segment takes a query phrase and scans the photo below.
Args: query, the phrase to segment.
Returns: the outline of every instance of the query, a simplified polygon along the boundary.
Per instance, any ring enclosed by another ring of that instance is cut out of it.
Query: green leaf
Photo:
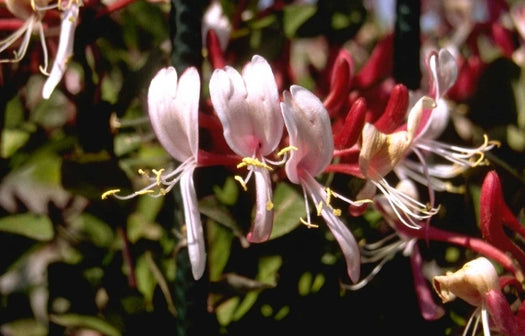
[[[97,331],[101,333],[106,336],[120,336],[121,332],[113,326],[106,321],[98,317],[85,315],[75,314],[65,314],[61,315],[50,315],[50,320],[55,323],[59,325],[63,326],[67,328],[88,329]]]
[[[21,319],[13,321],[4,324],[0,326],[0,330],[6,335],[15,336],[44,336],[48,335],[48,331],[47,327],[33,319]]]
[[[40,241],[48,241],[52,239],[54,235],[53,225],[51,221],[47,216],[28,213],[24,214],[18,214],[5,217],[0,219],[0,231],[2,231],[21,235]]]
[[[305,215],[305,211],[304,200],[301,194],[289,184],[285,183],[278,183],[275,189],[273,197],[274,199],[274,224],[270,239],[274,239],[288,233],[297,228],[300,224],[299,218]]]
[[[2,133],[1,139],[1,143],[0,156],[3,158],[7,158],[11,157],[14,153],[26,143],[30,137],[30,133],[22,130],[12,129],[5,129]]]
[[[294,37],[297,30],[309,19],[314,16],[317,11],[317,5],[306,5],[302,4],[300,5],[292,5],[284,7],[284,16],[283,18],[284,30],[286,37],[290,38]]]
[[[113,242],[114,238],[113,230],[109,225],[98,218],[88,213],[82,213],[77,218],[74,223],[78,226],[81,231],[95,246],[102,247],[106,247],[110,246]]]
[[[199,211],[207,217],[228,228],[232,230],[233,234],[239,239],[242,246],[247,247],[249,244],[245,237],[244,233],[237,223],[235,219],[227,208],[218,202],[217,198],[213,196],[203,197],[199,202]]]
[[[153,310],[153,301],[154,291],[157,284],[148,264],[147,256],[144,254],[137,259],[135,269],[135,273],[137,284],[137,288],[144,297],[146,304],[146,309],[149,311]]]
[[[226,205],[230,206],[234,205],[237,201],[239,193],[239,189],[236,181],[233,178],[229,177],[225,180],[224,186],[222,188],[216,185],[213,188],[214,193],[218,200],[222,203]]]
[[[209,247],[208,248],[208,260],[210,281],[218,281],[230,256],[232,240],[233,240],[233,233],[212,220],[208,220],[206,224],[207,239]]]

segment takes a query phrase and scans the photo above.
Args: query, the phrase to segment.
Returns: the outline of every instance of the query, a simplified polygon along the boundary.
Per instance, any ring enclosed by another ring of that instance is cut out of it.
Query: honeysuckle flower
[[[176,70],[172,67],[160,70],[151,81],[148,92],[148,110],[152,127],[159,141],[164,148],[180,165],[171,172],[164,173],[164,169],[152,171],[154,175],[150,177],[147,173],[141,170],[140,173],[147,176],[151,180],[151,184],[130,195],[124,196],[119,195],[120,190],[110,190],[102,195],[103,199],[109,196],[113,196],[120,199],[128,199],[140,195],[146,194],[154,197],[163,196],[179,182],[183,202],[187,245],[194,279],[199,279],[204,272],[206,259],[205,245],[201,221],[193,179],[193,173],[198,163],[198,114],[200,91],[200,78],[197,69],[193,67],[188,68],[179,78]]]
[[[44,56],[44,66],[40,68],[44,73],[47,72],[48,62],[48,55],[43,26],[41,21],[48,6],[49,0],[6,0],[5,2],[8,10],[16,17],[24,21],[23,25],[4,40],[0,41],[0,53],[3,52],[21,38],[23,38],[17,50],[13,52],[13,58],[1,58],[0,63],[13,62],[19,62],[25,55],[32,35],[34,31],[38,31]]]
[[[483,142],[480,146],[472,148],[452,145],[437,140],[448,124],[450,115],[450,109],[445,97],[446,92],[454,85],[457,77],[457,67],[455,59],[447,49],[441,49],[437,52],[431,53],[428,59],[428,66],[430,81],[430,96],[436,101],[435,109],[424,111],[421,121],[410,150],[418,157],[419,161],[408,159],[401,160],[395,168],[396,174],[403,178],[410,178],[424,185],[428,185],[430,192],[436,191],[463,192],[462,188],[454,186],[447,180],[457,176],[474,167],[486,164],[485,153],[499,144],[495,141],[490,141],[486,135]],[[450,163],[431,163],[425,158],[432,154],[440,157]]]
[[[242,74],[230,66],[214,70],[210,80],[210,95],[213,106],[223,126],[223,134],[228,145],[235,153],[243,158],[242,162],[238,165],[239,168],[246,167],[249,172],[245,179],[235,176],[246,191],[246,185],[253,174],[255,179],[256,189],[256,196],[255,217],[247,237],[250,242],[263,242],[269,238],[273,224],[273,217],[272,188],[270,176],[271,167],[267,164],[272,162],[265,157],[273,153],[281,141],[284,123],[279,107],[279,97],[276,83],[271,67],[263,57],[256,55],[243,67]]]
[[[477,308],[473,316],[480,315],[485,336],[490,335],[489,314],[489,310],[486,298],[489,293],[493,292],[501,293],[499,283],[499,278],[495,268],[489,260],[484,257],[480,257],[466,263],[461,269],[453,273],[449,272],[442,276],[435,276],[433,279],[433,285],[435,290],[444,303],[451,301],[458,297]],[[466,330],[470,327],[472,316],[467,325]]]
[[[70,0],[69,3],[64,6],[58,5],[62,11],[62,18],[58,48],[52,68],[48,78],[45,83],[43,88],[42,95],[44,99],[48,99],[55,88],[63,77],[67,64],[73,53],[74,38],[79,12],[79,8],[82,4],[82,0]]]
[[[288,179],[293,183],[301,185],[305,199],[305,205],[307,212],[307,221],[301,220],[309,227],[315,226],[311,222],[308,201],[308,196],[317,208],[318,215],[322,216],[341,248],[346,262],[348,275],[353,282],[357,282],[360,275],[360,253],[353,234],[338,216],[338,209],[334,209],[330,203],[331,196],[341,197],[340,195],[336,195],[317,181],[315,177],[323,172],[332,159],[334,146],[330,120],[327,112],[322,103],[316,96],[302,86],[292,85],[289,91],[283,92],[283,101],[281,105],[282,112],[289,137],[289,145],[296,149],[291,152],[285,168]]]
[[[375,193],[375,189],[369,186],[374,184],[386,197],[392,209],[403,223],[408,226],[418,228],[419,222],[429,218],[437,213],[437,209],[422,203],[397,190],[389,184],[385,177],[389,173],[405,158],[412,149],[413,143],[417,133],[424,110],[435,108],[435,101],[428,97],[422,97],[412,108],[408,116],[406,130],[402,130],[388,134],[380,132],[373,124],[367,123],[363,126],[359,157],[359,166],[362,173],[367,180],[368,185],[363,188],[367,195],[361,194],[358,198],[372,198],[371,192]]]

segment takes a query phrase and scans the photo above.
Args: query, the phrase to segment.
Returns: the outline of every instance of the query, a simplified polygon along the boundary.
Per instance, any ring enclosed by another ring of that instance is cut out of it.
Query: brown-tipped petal
[[[341,49],[335,61],[331,75],[331,83],[330,92],[323,103],[329,114],[332,117],[338,114],[341,109],[348,100],[348,96],[350,91],[353,77],[353,61],[349,52],[345,49]]]
[[[367,108],[365,98],[358,98],[353,104],[346,117],[343,125],[339,132],[334,136],[334,146],[339,149],[348,148],[354,145],[358,140],[364,126]]]
[[[453,300],[456,296],[474,306],[478,307],[482,305],[488,292],[492,290],[499,291],[499,286],[498,275],[494,267],[490,261],[483,256],[466,263],[460,270],[453,273],[448,271],[446,275],[440,276],[434,276],[432,282],[435,290],[444,303]]]
[[[388,134],[394,132],[397,128],[401,126],[406,116],[409,104],[409,96],[407,87],[402,84],[397,84],[392,90],[386,107],[384,113],[380,117],[374,124],[375,127],[382,132]]]

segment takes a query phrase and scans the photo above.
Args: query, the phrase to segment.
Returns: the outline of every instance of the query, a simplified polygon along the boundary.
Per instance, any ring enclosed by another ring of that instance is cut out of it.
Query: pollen
[[[274,206],[273,202],[269,201],[267,201],[266,207],[267,211],[271,211],[274,207]]]
[[[310,229],[311,228],[319,228],[319,225],[311,223],[306,221],[301,217],[300,218],[299,217],[300,221],[300,222],[308,228]]]
[[[101,199],[104,200],[108,198],[108,197],[116,194],[120,192],[120,189],[111,189],[113,190],[109,190],[105,192],[101,195]]]
[[[321,214],[323,206],[323,202],[322,201],[318,201],[320,202],[316,205],[316,210],[317,216],[321,216]]]
[[[242,159],[242,162],[237,165],[237,168],[243,168],[241,167],[251,166],[255,167],[264,168],[270,171],[273,171],[273,168],[266,164],[267,163],[262,162],[256,158],[246,157]]]
[[[158,170],[154,169],[151,171],[155,174],[157,186],[160,186],[162,183],[162,175],[165,170],[166,169],[162,168]]]

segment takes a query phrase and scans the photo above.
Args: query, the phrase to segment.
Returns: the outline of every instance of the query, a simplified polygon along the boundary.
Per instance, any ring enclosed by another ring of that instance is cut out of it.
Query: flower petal
[[[284,124],[279,108],[278,92],[274,77],[270,67],[264,58],[256,55],[244,68],[242,76],[234,69],[228,66],[223,69],[217,69],[213,72],[210,82],[210,96],[215,110],[224,128],[224,136],[230,148],[240,156],[248,157],[256,154],[264,156],[274,151],[281,139]]]
[[[306,89],[297,85],[292,85],[289,92],[284,92],[284,100],[281,104],[281,108],[290,139],[290,145],[295,146],[298,150],[293,151],[286,165],[286,171],[289,179],[294,183],[299,183],[298,171],[303,170],[314,176],[320,174],[332,160],[334,147],[331,123],[328,114],[321,101],[312,93]]]
[[[44,99],[48,99],[55,88],[63,77],[68,62],[73,53],[74,40],[78,17],[79,13],[79,9],[77,4],[74,2],[64,11],[61,24],[60,35],[57,53],[55,59],[55,61],[51,70],[50,75],[46,81],[43,88],[42,95]]]
[[[273,210],[268,205],[270,201],[271,205],[272,195],[272,186],[269,171],[266,169],[254,168],[254,174],[256,186],[256,195],[255,218],[250,231],[247,236],[247,240],[253,243],[257,243],[266,241],[269,239],[273,225]]]
[[[197,157],[198,149],[198,108],[200,92],[200,80],[198,72],[195,68],[188,68],[182,75],[178,84],[178,76],[176,70],[172,67],[160,69],[151,82],[148,93],[148,107],[151,123],[154,131],[159,141],[170,155],[180,162],[184,162],[189,157]]]
[[[193,179],[193,168],[185,170],[181,175],[180,185],[182,200],[183,202],[188,251],[190,261],[192,268],[192,272],[194,279],[199,280],[204,272],[206,265],[206,255],[203,231]]]

